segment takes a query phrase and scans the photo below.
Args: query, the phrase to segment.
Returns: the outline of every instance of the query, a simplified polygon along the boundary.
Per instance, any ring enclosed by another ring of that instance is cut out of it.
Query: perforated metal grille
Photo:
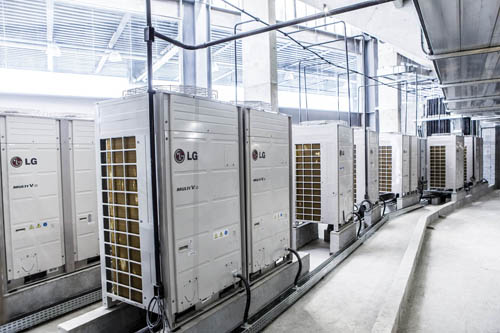
[[[392,146],[380,146],[379,149],[379,192],[392,192]]]
[[[465,146],[464,149],[464,182],[465,184],[468,180],[467,179],[467,146]]]
[[[311,144],[298,144],[295,146],[296,152],[296,219],[300,221],[313,221],[317,222],[321,221],[321,153],[320,149],[321,147],[319,143]]]
[[[106,281],[107,292],[134,302],[142,303],[142,279],[139,224],[139,216],[137,182],[137,165],[136,142],[135,137],[118,137],[118,138],[101,139],[101,161],[103,217],[105,253]]]
[[[353,187],[353,202],[356,203],[357,194],[356,175],[356,145],[354,145],[353,148]]]
[[[442,189],[446,187],[446,146],[430,146],[430,188],[437,188]]]

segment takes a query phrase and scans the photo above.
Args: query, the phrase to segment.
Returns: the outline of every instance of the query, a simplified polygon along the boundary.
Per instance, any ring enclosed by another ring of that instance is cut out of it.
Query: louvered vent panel
[[[142,276],[139,225],[139,212],[138,203],[136,137],[118,137],[118,138],[101,139],[101,162],[104,239],[106,260],[105,264],[107,292],[128,300],[142,304]]]
[[[430,149],[430,187],[437,189],[442,189],[446,187],[446,146],[431,146]]]
[[[392,146],[380,146],[379,149],[379,192],[392,192]]]
[[[317,222],[321,221],[321,153],[320,149],[321,147],[319,143],[311,144],[299,144],[295,145],[296,153],[296,219],[299,221],[312,221]]]

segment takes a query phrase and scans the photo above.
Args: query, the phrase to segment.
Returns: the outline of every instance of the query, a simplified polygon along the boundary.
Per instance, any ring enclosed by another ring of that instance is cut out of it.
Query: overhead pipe
[[[370,0],[329,10],[323,13],[318,13],[278,23],[240,33],[215,40],[193,45],[187,44],[158,32],[150,25],[145,29],[150,31],[145,33],[150,36],[153,35],[158,38],[186,50],[194,50],[203,49],[223,43],[256,35],[263,33],[277,30],[283,28],[318,19],[326,17],[345,13],[394,1],[395,0]],[[150,4],[151,0],[145,0]]]

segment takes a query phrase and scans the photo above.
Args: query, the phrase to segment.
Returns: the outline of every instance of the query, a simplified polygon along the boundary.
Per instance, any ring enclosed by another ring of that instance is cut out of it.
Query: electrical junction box
[[[427,173],[428,184],[429,190],[450,191],[456,191],[462,189],[464,185],[464,137],[452,134],[445,134],[435,135],[427,137],[427,159],[429,162],[429,167]]]
[[[483,141],[481,137],[473,136],[464,136],[464,151],[465,149],[464,158],[464,182],[471,182],[475,183],[479,181],[483,178],[482,171],[483,151]]]
[[[353,133],[351,128],[335,122],[309,122],[293,126],[293,139],[295,168],[294,169],[295,215],[296,224],[311,222],[322,223],[333,225],[334,232],[338,232],[348,221],[353,209]]]
[[[237,279],[232,275],[242,273],[243,261],[242,241],[243,219],[241,184],[243,176],[240,160],[238,107],[194,96],[157,91],[154,96],[157,152],[157,163],[162,275],[167,317],[171,326],[176,327],[203,309],[237,291]],[[99,211],[103,293],[106,306],[112,300],[119,300],[146,309],[154,294],[155,274],[155,257],[153,224],[148,103],[148,94],[139,94],[98,104],[99,172],[98,171]]]
[[[362,128],[353,128],[354,142],[354,195],[354,202],[358,204],[365,200],[365,193],[368,193],[368,198],[373,204],[379,199],[379,183],[378,176],[379,160],[379,155],[378,151],[379,147],[379,136],[377,132],[369,130],[365,130]],[[367,182],[368,186],[366,191],[366,169],[368,172]],[[367,142],[368,149],[365,151],[365,142]],[[365,161],[368,161],[368,165],[365,167]]]
[[[60,137],[58,120],[33,117],[1,116],[0,120],[1,168],[3,216],[3,225],[5,240],[5,251],[8,280],[15,280],[35,274],[56,269],[64,265],[63,222],[60,147]]]
[[[290,170],[291,122],[290,117],[282,114],[248,109],[243,109],[245,141],[246,189],[246,223],[248,270],[251,280],[276,267],[278,262],[282,263],[286,262],[291,239]]]
[[[97,218],[97,204],[95,148],[95,126],[94,121],[78,120],[61,120],[62,129],[67,121],[69,147],[68,156],[70,175],[69,183],[71,195],[71,214],[71,220],[73,223],[73,229],[75,261],[80,262],[87,259],[99,256],[98,223]]]

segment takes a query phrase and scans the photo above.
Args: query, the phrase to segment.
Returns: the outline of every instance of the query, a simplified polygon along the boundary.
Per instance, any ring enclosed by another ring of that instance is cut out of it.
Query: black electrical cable
[[[163,326],[165,326],[165,322],[164,322],[166,318],[163,304],[163,300],[157,296],[153,296],[148,304],[146,312],[146,319],[147,327],[150,332],[155,332]],[[157,316],[154,321],[150,318],[153,313]],[[152,311],[156,308],[158,313]]]
[[[385,214],[386,207],[386,203],[385,200],[381,200],[383,203],[383,211],[381,216],[383,217]]]
[[[296,259],[297,257],[299,268],[298,266],[298,271],[295,278],[294,283],[295,286],[298,286],[298,281],[300,277],[302,270],[302,262],[300,256],[297,251],[294,250],[290,248],[287,248],[288,251],[295,255]]]
[[[247,280],[240,274],[236,274],[235,277],[237,277],[241,280],[245,287],[246,293],[246,302],[244,314],[243,321],[244,324],[248,322],[249,308],[250,310],[251,300],[251,293],[250,286]]]
[[[367,199],[364,199],[360,204],[360,205],[364,205],[365,202],[368,203],[368,209],[367,207],[366,211],[370,211],[373,207],[373,205],[371,201]]]
[[[360,236],[361,231],[362,227],[362,221],[361,217],[359,213],[353,213],[353,215],[357,217],[359,222],[359,227],[357,233],[357,238],[361,237]]]

